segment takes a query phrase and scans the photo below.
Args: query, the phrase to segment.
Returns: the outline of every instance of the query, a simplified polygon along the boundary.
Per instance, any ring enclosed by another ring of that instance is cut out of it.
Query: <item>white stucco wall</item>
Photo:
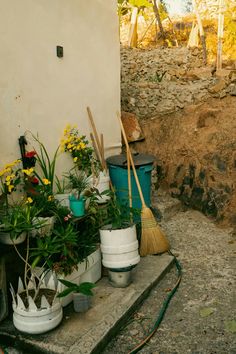
[[[0,169],[4,163],[19,157],[20,153],[18,139],[27,130],[37,133],[51,153],[55,150],[60,140],[65,125],[69,123],[78,125],[81,133],[88,135],[90,128],[85,107],[90,106],[99,132],[103,132],[107,156],[118,152],[120,143],[120,131],[116,117],[116,111],[120,109],[120,67],[118,21],[116,13],[116,0],[0,0],[0,119],[1,123],[0,136]],[[56,55],[56,45],[64,46],[64,57],[59,59]],[[58,163],[64,166],[63,156]]]

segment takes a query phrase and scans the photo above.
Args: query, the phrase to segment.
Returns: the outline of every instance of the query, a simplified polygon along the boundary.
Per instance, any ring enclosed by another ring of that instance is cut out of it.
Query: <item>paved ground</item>
[[[159,329],[149,343],[139,353],[146,354],[236,354],[236,235],[230,230],[223,230],[217,227],[200,213],[195,211],[188,211],[178,213],[163,225],[171,243],[173,252],[178,256],[183,268],[183,278],[179,289],[170,304],[165,317]],[[176,272],[173,268],[158,285],[152,290],[151,294],[119,334],[107,347],[103,354],[127,353],[144,338],[152,326],[155,320],[163,300],[166,295],[176,281]]]

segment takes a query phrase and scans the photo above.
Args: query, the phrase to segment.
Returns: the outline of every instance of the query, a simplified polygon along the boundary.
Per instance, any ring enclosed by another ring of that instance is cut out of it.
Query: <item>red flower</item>
[[[25,155],[26,158],[31,158],[35,156],[36,155],[37,155],[36,151],[28,151],[30,152],[26,152]]]
[[[34,177],[29,181],[33,184],[37,184],[38,186],[39,182],[38,178]]]

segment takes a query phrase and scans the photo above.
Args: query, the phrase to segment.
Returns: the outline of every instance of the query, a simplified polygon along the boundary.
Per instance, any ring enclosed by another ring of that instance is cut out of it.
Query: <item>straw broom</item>
[[[117,115],[120,123],[122,134],[126,147],[129,157],[133,171],[135,179],[139,193],[142,205],[141,216],[141,220],[142,232],[140,248],[140,255],[145,256],[151,254],[157,254],[162,253],[168,251],[170,247],[169,243],[166,238],[161,229],[160,229],[152,212],[146,205],[135,167],[132,156],[127,139],[121,119],[119,113]]]

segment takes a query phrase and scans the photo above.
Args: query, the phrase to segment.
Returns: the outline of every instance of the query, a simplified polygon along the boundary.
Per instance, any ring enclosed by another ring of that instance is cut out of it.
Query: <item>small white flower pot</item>
[[[65,193],[63,194],[57,194],[56,193],[55,198],[59,203],[60,205],[68,208],[69,210],[70,206],[69,199],[70,193]]]
[[[36,224],[42,224],[41,226],[30,232],[31,236],[34,237],[38,234],[41,236],[43,236],[47,235],[51,233],[54,226],[55,220],[55,216],[50,216],[52,217],[35,217],[33,220],[33,225],[34,223],[37,227],[38,225]]]

